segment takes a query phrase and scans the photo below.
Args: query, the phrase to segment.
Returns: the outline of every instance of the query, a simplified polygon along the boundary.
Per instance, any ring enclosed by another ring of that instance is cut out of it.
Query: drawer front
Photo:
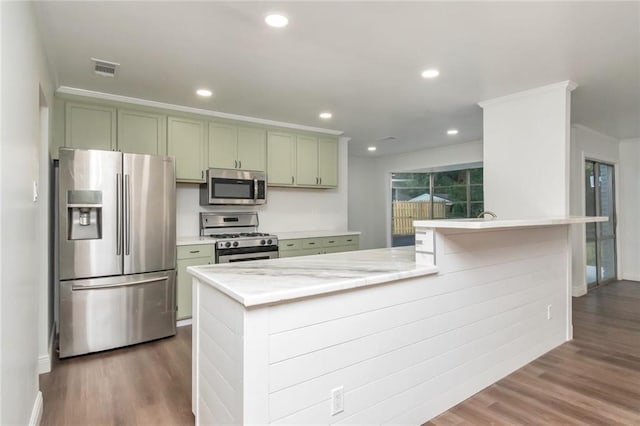
[[[320,247],[316,248],[310,248],[299,250],[297,253],[298,256],[304,256],[313,255],[324,254],[324,250]]]
[[[320,248],[323,246],[324,240],[323,238],[309,238],[305,239],[301,239],[301,249],[311,249]]]
[[[279,251],[285,251],[298,250],[302,247],[302,243],[300,239],[295,239],[293,240],[279,240],[278,245]]]
[[[179,246],[177,248],[177,258],[180,259],[201,258],[204,257],[213,257],[213,244],[201,244],[197,245]]]
[[[323,247],[328,248],[340,246],[340,237],[334,236],[332,237],[327,237],[323,238]]]
[[[359,244],[359,236],[355,235],[349,235],[345,236],[338,236],[334,238],[339,242],[335,245],[343,246],[352,245],[358,246]]]

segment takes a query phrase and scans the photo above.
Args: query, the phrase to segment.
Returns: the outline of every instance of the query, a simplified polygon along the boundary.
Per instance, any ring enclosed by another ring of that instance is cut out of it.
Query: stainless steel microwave
[[[200,185],[200,205],[257,205],[266,203],[266,173],[258,171],[251,171],[231,169],[208,169],[206,175],[206,183]]]

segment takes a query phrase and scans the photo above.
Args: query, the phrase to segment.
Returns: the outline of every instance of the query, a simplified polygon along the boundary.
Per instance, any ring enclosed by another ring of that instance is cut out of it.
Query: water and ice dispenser
[[[67,202],[68,240],[77,240],[100,239],[102,234],[102,191],[86,190],[69,190],[67,193]]]

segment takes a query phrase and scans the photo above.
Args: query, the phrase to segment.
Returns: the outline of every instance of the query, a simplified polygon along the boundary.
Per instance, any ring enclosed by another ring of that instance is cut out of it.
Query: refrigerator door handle
[[[131,220],[130,211],[131,210],[130,197],[129,176],[128,174],[124,176],[124,214],[125,218],[124,223],[125,254],[126,256],[130,255],[130,234],[131,230],[130,228],[131,224]]]
[[[71,287],[73,291],[80,290],[85,290],[100,289],[120,287],[137,285],[147,283],[163,281],[167,281],[169,277],[161,277],[157,278],[153,278],[140,280],[136,281],[116,283],[111,284],[91,285],[81,285],[75,284]]]
[[[116,175],[116,255],[119,256],[122,254],[122,234],[121,199],[121,176],[118,172]]]

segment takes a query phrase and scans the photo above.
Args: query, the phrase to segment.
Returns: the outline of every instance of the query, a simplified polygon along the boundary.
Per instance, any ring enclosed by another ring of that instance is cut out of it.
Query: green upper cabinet
[[[209,123],[209,137],[208,146],[209,150],[208,163],[209,167],[230,169],[237,168],[237,148],[238,132],[236,126],[216,123]]]
[[[279,132],[273,132],[269,131],[267,134],[267,180],[269,185],[286,186],[290,186],[295,184],[296,166],[296,137],[291,134]]]
[[[264,171],[266,159],[266,131],[261,128],[246,127],[217,123],[209,123],[209,156],[208,163],[209,167]]]
[[[338,142],[336,138],[318,137],[318,176],[320,185],[326,187],[336,187],[338,184]]]
[[[64,146],[69,147],[87,149],[112,150],[116,150],[116,109],[109,107],[80,104],[67,101],[65,109],[65,141]]]
[[[266,130],[262,128],[238,126],[238,137],[237,150],[238,168],[246,170],[266,171]]]
[[[149,154],[166,155],[166,117],[162,115],[136,111],[119,109],[117,114],[118,120],[117,143],[117,147],[119,151],[130,153]]]
[[[168,117],[167,148],[167,155],[175,157],[176,167],[176,180],[184,182],[204,182],[204,171],[206,167],[205,125],[205,121],[194,120],[178,117]]]
[[[296,160],[297,174],[297,185],[315,185],[319,184],[318,171],[318,138],[311,136],[297,136]]]

